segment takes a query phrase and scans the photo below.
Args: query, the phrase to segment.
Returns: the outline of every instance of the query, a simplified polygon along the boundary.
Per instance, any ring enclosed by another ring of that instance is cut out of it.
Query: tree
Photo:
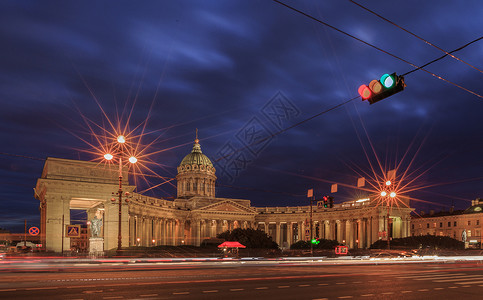
[[[245,229],[237,228],[231,231],[228,230],[217,235],[217,238],[223,239],[227,241],[237,241],[239,242],[248,248],[261,248],[278,249],[278,244],[273,241],[266,233],[260,230],[256,230],[249,228]]]

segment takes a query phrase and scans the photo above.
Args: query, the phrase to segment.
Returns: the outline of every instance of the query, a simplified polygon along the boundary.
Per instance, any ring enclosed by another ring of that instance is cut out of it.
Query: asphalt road
[[[362,264],[356,262],[348,264],[330,265],[313,262],[250,263],[234,262],[220,262],[208,263],[198,262],[182,264],[139,264],[135,266],[127,265],[110,264],[72,268],[67,267],[31,268],[0,273],[0,299],[177,299],[374,299],[481,299],[483,294],[483,265],[478,261],[474,262],[433,263]]]

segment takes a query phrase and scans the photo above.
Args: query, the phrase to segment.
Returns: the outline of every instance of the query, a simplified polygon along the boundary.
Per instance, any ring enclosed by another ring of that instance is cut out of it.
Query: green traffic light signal
[[[381,77],[380,81],[383,86],[388,89],[394,86],[395,82],[396,82],[393,76],[394,75],[395,77],[395,72],[393,75],[385,74]]]

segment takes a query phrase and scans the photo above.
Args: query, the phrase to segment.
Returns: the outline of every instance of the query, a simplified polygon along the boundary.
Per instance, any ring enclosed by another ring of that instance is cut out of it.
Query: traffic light
[[[390,96],[401,91],[406,87],[403,76],[397,76],[395,72],[391,74],[384,74],[380,80],[373,80],[367,85],[361,85],[358,90],[359,93],[363,101],[368,100],[370,104],[372,104]]]
[[[311,240],[311,243],[316,245],[320,243],[319,239],[317,238],[316,240],[315,238]]]
[[[328,199],[329,203],[329,207],[332,208],[333,208],[334,202],[334,198],[331,196],[329,196]]]
[[[324,208],[328,208],[329,205],[328,202],[329,201],[328,196],[323,196],[323,198]]]

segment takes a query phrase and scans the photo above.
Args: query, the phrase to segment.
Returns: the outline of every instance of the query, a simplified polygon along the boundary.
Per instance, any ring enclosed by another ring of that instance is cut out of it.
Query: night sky
[[[396,179],[408,184],[407,190],[415,210],[447,210],[453,204],[458,210],[468,207],[472,200],[483,196],[483,121],[483,59],[483,39],[453,53],[462,62],[448,56],[424,68],[437,76],[418,70],[405,76],[406,90],[372,105],[356,97],[358,87],[386,73],[405,74],[422,65],[446,53],[348,1],[285,1],[290,5],[387,52],[383,52],[323,25],[274,1],[2,1],[0,5],[0,139],[0,228],[23,232],[24,218],[32,227],[39,224],[38,202],[33,191],[47,157],[101,161],[92,148],[97,145],[93,133],[103,136],[102,126],[110,131],[109,122],[126,124],[145,146],[145,161],[153,171],[146,182],[139,179],[138,192],[157,185],[176,175],[176,167],[191,150],[197,127],[203,152],[215,163],[218,178],[217,197],[250,199],[253,206],[288,206],[307,205],[306,190],[314,187],[317,197],[330,193],[331,183],[339,183],[339,191],[333,194],[336,203],[365,196],[368,192],[354,188],[359,176],[374,177],[398,165]],[[368,8],[403,28],[448,52],[483,36],[483,6],[481,1],[410,1],[363,1]],[[149,196],[172,197],[176,192],[175,186],[168,183],[145,192]],[[284,131],[283,130],[320,113],[317,117]]]

